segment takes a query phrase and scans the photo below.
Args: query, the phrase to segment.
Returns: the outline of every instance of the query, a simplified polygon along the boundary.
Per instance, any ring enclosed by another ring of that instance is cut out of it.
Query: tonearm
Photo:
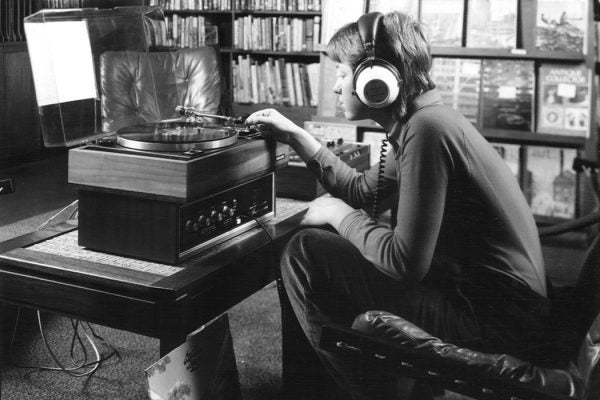
[[[178,105],[175,109],[180,115],[190,118],[211,118],[223,121],[226,124],[234,125],[237,124],[244,124],[244,119],[240,117],[230,117],[214,114],[200,112],[192,107],[186,107]]]

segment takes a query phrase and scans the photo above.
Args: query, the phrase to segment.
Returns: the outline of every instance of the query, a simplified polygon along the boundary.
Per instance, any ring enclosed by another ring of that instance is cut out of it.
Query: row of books
[[[544,146],[522,146],[510,144],[493,143],[493,145],[513,172],[521,184],[525,196],[534,214],[540,216],[563,218],[574,218],[576,214],[577,184],[577,177],[572,168],[573,161],[577,155],[578,150]]]
[[[236,10],[268,11],[286,11],[290,12],[301,11],[321,11],[322,5],[321,0],[234,0],[234,5]]]
[[[231,0],[151,0],[151,5],[161,5],[167,10],[216,10],[227,11],[232,9],[246,11],[250,10],[255,11],[321,11],[321,0],[233,0],[233,5]],[[60,0],[45,0],[48,1],[62,1]],[[61,0],[65,2],[70,0]]]
[[[42,4],[44,8],[51,8],[55,9],[60,8],[79,8],[84,7],[84,0],[43,0]]]
[[[42,7],[41,0],[0,0],[0,43],[7,42],[16,42],[25,40],[25,36],[23,24],[23,19],[27,16],[38,10]]]
[[[446,103],[459,111],[478,127],[520,130],[549,134],[557,134],[571,136],[590,137],[591,96],[591,70],[583,64],[540,63],[537,70],[534,61],[525,60],[473,59],[434,57],[431,76]]]
[[[244,17],[235,19],[233,29],[233,47],[246,50],[260,50],[275,51],[298,52],[313,52],[315,42],[314,38],[318,38],[320,34],[320,16],[309,18],[293,18],[281,16],[275,17],[255,17],[249,15]]]
[[[162,6],[166,10],[221,10],[225,11],[233,9],[231,0],[150,0],[149,5],[156,6]]]
[[[196,15],[190,16],[182,16],[175,14],[164,17],[164,21],[152,21],[152,29],[150,30],[154,35],[149,42],[153,45],[164,47],[176,47],[180,48],[197,47],[208,45],[215,45],[219,43],[219,36],[218,27],[208,21],[205,17]]]
[[[519,0],[468,0],[465,13],[465,0],[406,0],[401,2],[394,0],[370,0],[369,11],[382,11],[401,10],[419,18],[423,23],[432,46],[488,48],[502,48],[515,49],[519,45],[517,35],[517,21],[522,20],[523,32],[529,32],[530,25],[535,33],[535,49],[545,51],[558,51],[586,53],[586,39],[588,28],[588,14],[589,0],[535,0],[536,11],[535,21],[528,21],[519,14]]]
[[[251,57],[239,55],[232,65],[233,75],[232,89],[234,101],[240,103],[252,103],[283,104],[291,106],[317,106],[319,97],[319,73],[320,67],[318,63],[310,63],[306,64],[294,62],[289,62],[281,58],[269,58],[263,62],[259,62]]]

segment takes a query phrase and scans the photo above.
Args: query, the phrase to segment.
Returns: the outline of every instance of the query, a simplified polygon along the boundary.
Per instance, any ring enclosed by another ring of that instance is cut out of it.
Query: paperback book
[[[453,108],[463,114],[468,120],[477,125],[479,121],[479,108],[480,92],[481,70],[481,60],[477,59],[447,58],[445,57],[434,57],[431,70],[431,77],[440,93],[445,104]]]
[[[535,36],[536,48],[543,51],[560,51],[586,53],[586,39],[588,28],[588,6],[591,2],[587,0],[537,0],[537,6]]]
[[[482,114],[483,128],[495,128],[531,131],[533,126],[532,118],[535,83],[534,62],[525,60],[503,60],[487,59],[483,61],[482,84]]]
[[[527,190],[531,208],[534,215],[563,218],[573,218],[575,214],[576,194],[576,175],[571,167],[574,159],[577,155],[577,150],[542,146],[528,146],[527,151]]]
[[[537,131],[541,133],[588,137],[590,132],[590,125],[591,101],[590,97],[591,87],[591,72],[586,65],[548,64],[541,64],[539,68],[538,115],[538,124]]]
[[[425,30],[431,46],[452,47],[460,47],[462,43],[464,0],[421,0],[421,22],[424,24]]]
[[[469,0],[468,5],[466,39],[466,46],[480,48],[516,48],[517,16],[517,0]]]

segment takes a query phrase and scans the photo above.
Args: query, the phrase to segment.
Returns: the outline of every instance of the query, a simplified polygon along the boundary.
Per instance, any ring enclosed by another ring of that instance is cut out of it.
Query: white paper
[[[574,98],[576,94],[576,85],[572,84],[560,83],[559,85],[558,83],[557,94],[558,96],[566,98]]]
[[[59,22],[29,23],[24,24],[36,93],[38,106],[43,106],[97,97],[97,92],[92,51],[86,21],[57,21]]]
[[[517,88],[513,86],[501,86],[498,88],[499,98],[504,99],[513,99],[517,97]]]

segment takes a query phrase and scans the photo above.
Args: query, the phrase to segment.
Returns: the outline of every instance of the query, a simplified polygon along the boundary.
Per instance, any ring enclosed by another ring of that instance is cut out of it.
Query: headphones
[[[355,69],[353,77],[353,84],[354,88],[353,92],[364,105],[373,108],[383,108],[393,103],[397,98],[399,94],[399,88],[402,80],[398,69],[389,62],[375,56],[376,39],[379,26],[384,15],[379,12],[372,12],[363,15],[357,20],[359,33],[362,41],[365,47],[365,55],[363,59]]]

